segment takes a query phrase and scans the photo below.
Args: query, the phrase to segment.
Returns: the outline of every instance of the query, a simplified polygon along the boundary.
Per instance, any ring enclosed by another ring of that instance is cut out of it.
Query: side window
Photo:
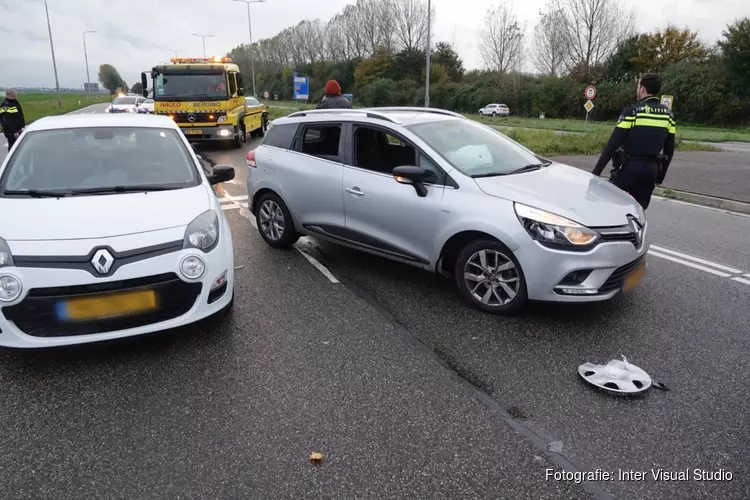
[[[229,92],[231,96],[235,96],[237,92],[237,86],[236,79],[235,77],[236,73],[229,73],[228,75],[229,87]]]
[[[432,184],[441,185],[445,185],[445,174],[431,159],[421,152],[419,158],[419,166],[426,171],[424,182]]]
[[[400,166],[414,166],[416,161],[416,150],[396,135],[384,132],[379,129],[365,126],[357,126],[354,135],[354,166],[381,173],[391,174],[394,168]]]
[[[302,153],[335,161],[339,160],[339,146],[341,134],[341,125],[312,125],[305,128],[302,133],[299,149]]]
[[[283,149],[291,149],[297,130],[297,124],[282,124],[284,125],[271,126],[267,131],[262,143],[267,146],[271,146]]]
[[[243,80],[242,75],[241,73],[236,73],[236,79],[237,89],[238,93],[239,91],[244,89],[244,84]]]

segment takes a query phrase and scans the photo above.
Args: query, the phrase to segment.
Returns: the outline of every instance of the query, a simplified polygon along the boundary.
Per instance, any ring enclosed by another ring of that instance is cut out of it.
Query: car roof
[[[103,114],[72,114],[44,117],[34,121],[25,128],[26,131],[61,130],[75,128],[102,127],[160,128],[180,130],[174,121],[165,116],[123,113],[115,115]]]
[[[330,109],[322,110],[307,110],[295,112],[273,121],[276,126],[286,123],[343,121],[360,121],[364,119],[385,124],[407,126],[428,122],[447,121],[466,118],[460,114],[445,110],[434,108],[389,107],[385,108]]]

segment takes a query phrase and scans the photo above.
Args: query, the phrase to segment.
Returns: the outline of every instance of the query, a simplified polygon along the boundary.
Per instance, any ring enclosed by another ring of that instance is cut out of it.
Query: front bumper
[[[0,304],[0,346],[19,348],[42,348],[102,341],[139,335],[188,325],[218,313],[228,305],[233,297],[233,256],[230,239],[226,239],[207,255],[195,250],[182,250],[123,265],[109,278],[97,278],[87,271],[79,269],[17,267],[3,268],[1,274],[12,274],[21,280],[24,289],[22,295],[14,302]],[[155,311],[94,321],[68,322],[57,319],[56,311],[59,303],[69,298],[91,297],[138,290],[155,290],[159,305]],[[183,258],[191,254],[200,255],[205,261],[205,271],[198,280],[189,280],[180,273],[179,266]],[[226,272],[224,285],[211,290],[217,278]]]
[[[186,127],[180,126],[180,129],[188,140],[192,142],[217,141],[225,141],[234,139],[235,135],[235,131],[233,125],[210,125],[205,127],[199,126]]]
[[[608,300],[622,292],[627,276],[638,270],[641,264],[646,265],[646,254],[651,243],[648,223],[644,229],[642,244],[638,249],[631,241],[607,241],[587,252],[569,252],[547,248],[530,238],[514,252],[522,267],[526,281],[529,299],[539,301],[562,302],[594,302]],[[567,282],[563,281],[576,271],[582,271],[583,282]]]

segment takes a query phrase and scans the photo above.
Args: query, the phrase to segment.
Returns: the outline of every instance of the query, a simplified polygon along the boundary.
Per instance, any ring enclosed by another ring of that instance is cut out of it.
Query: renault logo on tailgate
[[[91,262],[95,269],[99,274],[104,275],[108,273],[111,269],[114,262],[114,259],[110,252],[105,249],[99,249],[94,255]]]

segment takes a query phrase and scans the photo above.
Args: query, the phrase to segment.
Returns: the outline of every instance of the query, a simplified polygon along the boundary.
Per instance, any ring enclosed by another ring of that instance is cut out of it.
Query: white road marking
[[[748,274],[744,274],[744,277],[750,278],[750,273]]]
[[[726,273],[709,268],[695,263],[674,257],[665,254],[661,254],[649,249],[648,254],[688,266],[697,269],[722,277],[727,278],[731,276],[731,274]]]
[[[735,277],[731,279],[734,280],[734,281],[748,285],[750,285],[750,280],[739,277]]]
[[[224,211],[229,210],[240,209],[242,208],[241,205],[235,204],[224,204],[226,205],[221,205],[221,209]]]
[[[750,218],[750,214],[741,213],[729,210],[692,203],[685,201],[668,198],[660,197],[655,195],[651,198],[661,201],[669,203],[681,204],[700,209],[707,210],[739,217]]]
[[[662,253],[671,255],[708,266],[725,271],[731,274],[740,274],[744,271],[727,266],[703,259],[695,257],[679,252],[671,250],[652,244],[650,248]]]

